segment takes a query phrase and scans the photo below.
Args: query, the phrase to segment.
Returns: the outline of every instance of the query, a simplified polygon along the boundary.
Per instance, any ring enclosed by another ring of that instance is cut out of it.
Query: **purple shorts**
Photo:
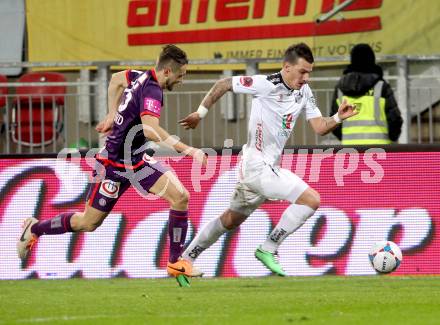
[[[104,212],[110,212],[118,200],[131,185],[137,188],[141,193],[144,192],[147,194],[151,188],[156,182],[168,169],[160,164],[160,162],[146,162],[138,168],[134,169],[126,169],[122,167],[116,167],[105,162],[97,163],[93,175],[93,181],[89,183],[89,188],[86,200],[90,206]]]

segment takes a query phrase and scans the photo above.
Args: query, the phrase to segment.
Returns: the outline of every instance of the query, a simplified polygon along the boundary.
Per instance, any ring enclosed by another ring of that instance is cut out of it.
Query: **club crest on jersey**
[[[291,125],[293,117],[293,115],[294,114],[291,113],[283,115],[282,126],[283,129],[291,129],[292,126]]]
[[[109,198],[117,198],[120,186],[120,182],[116,182],[108,179],[106,179],[102,181],[99,191],[99,193]]]
[[[296,103],[300,103],[302,99],[302,93],[298,91],[299,92],[295,92],[294,95],[295,101]]]
[[[248,87],[252,86],[253,82],[253,81],[252,77],[245,76],[240,78],[240,82],[244,87]]]

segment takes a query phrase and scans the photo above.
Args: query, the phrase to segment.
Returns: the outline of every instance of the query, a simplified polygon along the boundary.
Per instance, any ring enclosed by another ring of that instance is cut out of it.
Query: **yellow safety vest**
[[[351,97],[343,95],[341,90],[338,89],[338,98],[337,103],[340,104],[344,98],[351,104],[355,104],[359,113],[343,121],[342,126],[342,145],[371,145],[390,144],[391,142],[388,135],[388,128],[385,110],[385,99],[381,97],[383,81],[378,81],[374,87],[364,95],[359,97]]]

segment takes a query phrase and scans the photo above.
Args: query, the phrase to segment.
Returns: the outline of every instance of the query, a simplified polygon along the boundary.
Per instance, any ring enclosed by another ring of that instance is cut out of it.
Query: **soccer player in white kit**
[[[208,222],[200,231],[184,252],[182,258],[192,262],[206,249],[216,242],[222,234],[239,226],[257,208],[268,199],[289,201],[291,205],[284,211],[278,223],[262,245],[257,248],[254,256],[273,272],[282,276],[286,275],[276,258],[277,249],[285,238],[297,230],[320,206],[320,195],[300,178],[289,170],[280,168],[280,162],[283,150],[299,115],[303,113],[314,131],[321,136],[332,131],[343,120],[357,114],[355,107],[344,101],[340,106],[337,113],[331,117],[323,117],[317,106],[311,90],[307,83],[312,71],[314,59],[311,49],[303,42],[289,47],[285,52],[282,68],[280,72],[271,75],[237,76],[222,79],[216,82],[203,100],[198,110],[179,122],[187,129],[196,127],[201,119],[205,117],[209,109],[222,95],[231,90],[235,93],[249,94],[253,96],[248,129],[248,141],[243,147],[243,154],[240,164],[239,180],[232,195],[229,208],[219,217]]]

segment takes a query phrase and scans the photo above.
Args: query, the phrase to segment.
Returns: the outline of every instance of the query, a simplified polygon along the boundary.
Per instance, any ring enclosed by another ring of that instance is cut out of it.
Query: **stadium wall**
[[[290,149],[283,155],[282,166],[295,172],[321,193],[321,207],[297,233],[287,239],[280,249],[280,261],[289,275],[370,275],[375,273],[369,264],[367,253],[373,242],[386,239],[398,243],[404,254],[402,266],[393,274],[400,275],[440,274],[440,241],[437,235],[440,225],[439,188],[440,170],[440,151],[395,152],[372,148],[360,153],[353,149],[327,148],[323,149]],[[23,263],[17,258],[15,245],[23,218],[34,216],[42,221],[62,212],[82,210],[94,159],[84,158],[57,159],[53,157],[0,158],[0,279],[18,279],[39,278],[43,279],[131,277],[166,277],[168,207],[166,201],[150,196],[143,197],[132,188],[127,191],[102,225],[94,233],[70,234],[41,237],[28,260]],[[219,215],[226,209],[237,178],[239,156],[226,149],[219,156],[211,155],[207,169],[202,169],[186,157],[154,157],[173,169],[191,194],[188,243],[202,225]],[[281,202],[270,202],[262,205],[239,229],[224,236],[198,259],[197,264],[210,276],[234,277],[239,276],[262,276],[270,274],[253,256],[254,250],[265,238],[288,204]]]

